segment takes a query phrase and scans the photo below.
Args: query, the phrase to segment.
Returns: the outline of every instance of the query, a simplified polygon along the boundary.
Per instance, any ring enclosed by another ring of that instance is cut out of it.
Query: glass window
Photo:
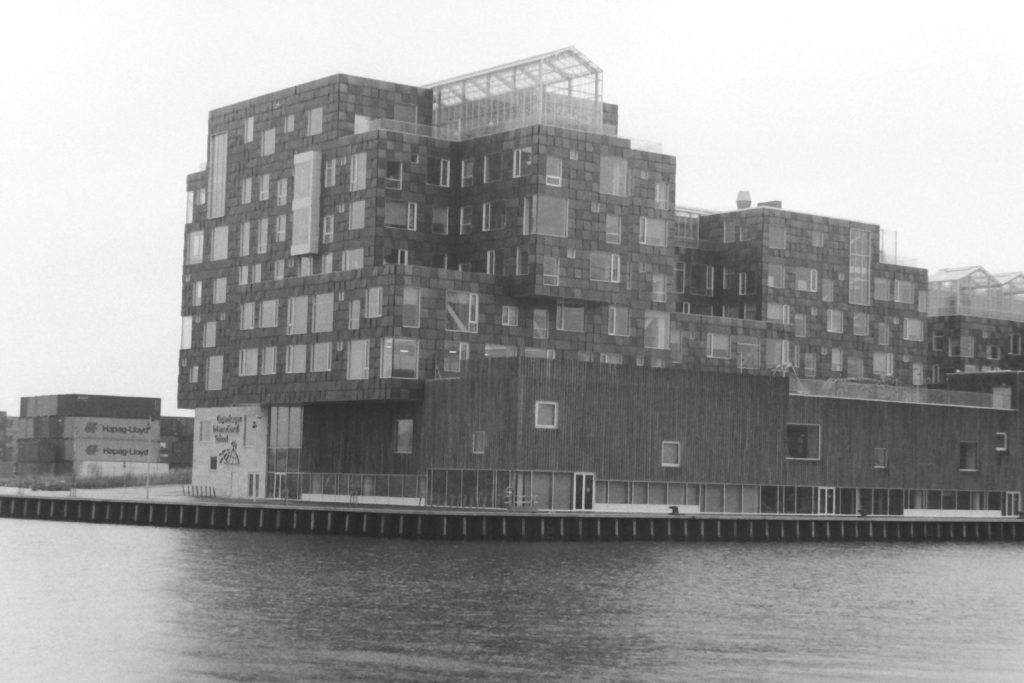
[[[625,196],[629,194],[628,171],[628,165],[626,159],[608,155],[602,155],[600,159],[599,193],[620,196]]]
[[[402,327],[417,328],[420,326],[421,309],[421,289],[418,287],[404,286],[402,292]]]
[[[461,163],[461,187],[469,187],[473,185],[474,177],[474,159],[464,159]]]
[[[614,336],[629,336],[629,309],[625,306],[609,306],[608,311],[608,334]]]
[[[207,358],[206,366],[206,390],[211,391],[218,391],[222,389],[223,369],[223,356],[218,355]]]
[[[583,332],[585,320],[585,308],[582,306],[575,306],[559,303],[556,310],[556,325],[558,330],[572,332]]]
[[[386,227],[399,228],[403,228],[409,230],[416,230],[417,214],[417,204],[413,202],[406,202],[389,200],[385,202],[385,219],[384,223]]]
[[[787,442],[787,457],[791,459],[820,460],[820,426],[803,424],[788,424],[786,428]]]
[[[591,280],[616,283],[620,282],[620,258],[619,254],[603,252],[590,252],[590,267],[589,272]]]
[[[450,160],[446,158],[427,156],[427,176],[426,181],[428,185],[448,187],[450,183]]]
[[[476,333],[478,329],[478,295],[474,293],[451,290],[447,290],[445,306],[446,312],[446,330],[453,331]]]
[[[317,107],[307,112],[307,135],[312,136],[321,134],[323,131],[323,107]]]
[[[222,260],[228,258],[228,248],[229,226],[219,226],[214,228],[212,234],[213,238],[210,259],[212,261]]]
[[[844,328],[844,318],[842,310],[832,309],[827,309],[827,331],[830,333],[842,333]]]
[[[769,226],[768,237],[768,247],[772,249],[787,249],[787,230],[785,225],[780,225],[774,224]]]
[[[316,372],[326,372],[331,370],[332,352],[332,342],[319,342],[313,344],[312,364],[311,371]]]
[[[530,173],[533,165],[533,153],[531,148],[520,148],[513,151],[513,178],[518,178]]]
[[[349,159],[349,187],[350,191],[358,191],[366,189],[366,166],[367,152],[362,152],[357,154],[353,154]]]
[[[267,156],[275,153],[276,137],[276,131],[273,127],[263,132],[261,151],[261,156]]]
[[[276,354],[277,348],[274,346],[271,346],[263,348],[263,355],[260,373],[262,375],[271,375],[276,374],[277,368]]]
[[[718,333],[707,333],[706,355],[710,358],[730,358],[730,339],[729,335]]]
[[[332,292],[318,293],[314,296],[313,316],[312,331],[316,333],[325,332],[329,332],[333,330],[334,296]]]
[[[912,341],[923,341],[924,336],[923,325],[923,321],[920,319],[906,318],[904,321],[904,339]],[[973,350],[971,355],[973,356]]]
[[[501,152],[495,152],[484,156],[484,167],[483,169],[484,177],[483,181],[485,184],[500,181],[502,177],[502,157]]]
[[[388,189],[401,190],[402,188],[403,166],[401,162],[395,161],[386,161],[385,187]]]
[[[959,467],[960,471],[977,471],[978,467],[977,450],[977,442],[959,442]]]
[[[187,264],[194,264],[202,262],[204,246],[204,232],[200,230],[188,232],[188,255]]]
[[[382,340],[381,371],[381,378],[393,378],[416,379],[418,375],[418,341],[414,339],[408,339],[387,337]]]
[[[473,431],[471,441],[472,453],[475,455],[481,455],[485,453],[487,444],[487,435],[485,431]]]
[[[504,305],[502,308],[502,325],[505,326],[514,327],[518,326],[518,306],[512,306]]]
[[[239,353],[239,357],[238,376],[252,376],[257,374],[258,368],[258,348],[242,348]]]
[[[533,337],[536,339],[547,339],[549,336],[549,315],[547,309],[538,308],[533,309]]]
[[[770,288],[784,288],[786,285],[786,270],[784,265],[780,264],[765,264],[767,279],[767,286]]]
[[[605,231],[605,241],[610,244],[621,244],[621,217],[614,214],[606,214]]]
[[[413,452],[413,433],[414,427],[412,419],[397,419],[396,426],[395,453],[410,454]]]
[[[285,373],[304,373],[306,370],[306,360],[307,348],[305,344],[293,344],[286,347]]]
[[[227,277],[224,277],[214,279],[213,296],[213,304],[222,304],[226,302]]]
[[[558,427],[558,403],[551,401],[535,401],[535,427],[539,428],[554,429]]]
[[[662,219],[642,217],[640,225],[640,243],[646,245],[663,247],[667,245],[667,238],[666,221]]]
[[[209,154],[208,193],[210,199],[206,217],[209,219],[220,218],[225,215],[225,209],[227,162],[227,133],[221,133],[211,137]]]
[[[668,349],[669,345],[669,315],[667,312],[655,311],[646,311],[644,323],[644,344],[645,348],[661,349]]]
[[[850,237],[849,296],[849,303],[859,305],[869,305],[869,284],[871,280],[870,255],[871,239],[871,233],[866,230],[850,228]]]
[[[681,444],[677,441],[663,441],[661,445],[661,465],[664,467],[679,467],[681,464]]]
[[[868,336],[870,333],[870,316],[866,313],[853,313],[853,331],[856,336]]]
[[[193,320],[192,316],[182,316],[181,338],[180,347],[183,350],[187,350],[192,348],[193,327]]]
[[[259,324],[260,328],[267,328],[276,327],[278,323],[278,300],[273,299],[261,302],[260,311],[260,320]]]
[[[382,287],[378,286],[368,288],[366,293],[365,318],[378,318],[382,316]]]
[[[562,187],[562,180],[563,162],[561,158],[548,155],[545,161],[545,181],[546,185],[557,187]]]
[[[369,340],[353,340],[348,343],[346,378],[350,380],[368,379],[369,375]]]
[[[361,248],[346,250],[342,251],[341,268],[339,268],[343,271],[358,270],[363,267],[363,249]]]

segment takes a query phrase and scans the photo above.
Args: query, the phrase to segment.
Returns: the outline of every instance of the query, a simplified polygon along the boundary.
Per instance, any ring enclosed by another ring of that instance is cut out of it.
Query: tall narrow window
[[[421,288],[407,286],[402,289],[402,327],[417,328],[420,326],[421,305]]]
[[[434,234],[448,235],[448,224],[448,207],[444,206],[434,206],[431,210],[431,229]]]
[[[607,214],[605,224],[605,241],[610,244],[621,244],[621,217],[614,214]]]
[[[533,153],[531,148],[520,148],[513,151],[513,178],[518,178],[530,173],[533,165]]]
[[[286,346],[285,373],[304,373],[306,369],[307,346],[304,344],[294,344]]]
[[[428,185],[432,185],[444,187],[449,187],[450,181],[450,160],[446,158],[427,156],[427,176],[426,181]]]
[[[409,419],[400,419],[396,421],[395,452],[403,454],[411,454],[413,451],[413,420]]]
[[[469,187],[473,185],[474,179],[474,160],[471,158],[462,160],[461,165],[461,187]]]
[[[628,165],[626,159],[602,154],[600,158],[599,177],[599,191],[603,194],[622,196],[628,195]]]
[[[871,234],[868,230],[850,228],[850,244],[849,289],[849,300],[850,304],[866,305],[870,303],[869,288],[871,280],[870,255]]]
[[[348,341],[348,348],[346,374],[346,379],[351,380],[368,379],[369,375],[369,340],[357,340]]]
[[[477,294],[463,291],[447,290],[445,304],[446,316],[445,330],[452,331],[476,333],[478,329],[478,310],[479,302]]]
[[[333,292],[325,292],[314,295],[313,314],[312,331],[316,333],[325,332],[331,332],[333,328],[334,298]]]
[[[312,136],[321,134],[323,130],[323,107],[318,107],[307,111],[307,135]]]
[[[486,184],[500,181],[502,177],[502,156],[501,152],[495,152],[484,156],[484,163],[483,172],[484,176],[483,181]]]
[[[562,187],[563,169],[563,164],[561,158],[548,155],[545,161],[545,184],[549,186],[558,187]]]
[[[378,318],[382,316],[382,287],[371,287],[367,290],[366,299],[365,318]]]
[[[609,306],[608,311],[608,334],[614,336],[629,336],[629,309],[625,306]]]
[[[667,245],[667,238],[666,223],[664,219],[659,219],[642,217],[640,229],[640,243],[646,245],[663,247]]]
[[[385,186],[387,189],[402,190],[403,166],[401,162],[393,161],[387,161],[386,166]]]
[[[367,152],[356,153],[350,156],[349,163],[349,190],[353,191],[366,190],[366,166]]]
[[[207,210],[207,218],[211,219],[220,218],[225,215],[225,209],[227,162],[227,133],[221,133],[211,137],[209,155],[208,185],[209,203]]]
[[[263,132],[261,148],[261,155],[266,156],[274,154],[276,146],[276,131],[273,127]]]

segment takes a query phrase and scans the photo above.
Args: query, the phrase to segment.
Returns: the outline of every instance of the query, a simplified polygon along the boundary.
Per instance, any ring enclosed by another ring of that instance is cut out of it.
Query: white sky
[[[873,222],[898,233],[900,255],[927,269],[979,264],[994,272],[1024,269],[1020,212],[1024,174],[1024,40],[1020,36],[1021,14],[1011,3],[881,3],[767,2],[534,2],[361,1],[55,2],[36,0],[5,11],[0,53],[4,76],[0,107],[0,195],[4,211],[0,247],[0,410],[17,415],[20,396],[65,393],[160,396],[165,414],[175,414],[185,180],[205,160],[207,115],[211,109],[339,72],[419,86],[573,44],[605,71],[605,100],[619,105],[621,134],[658,143],[678,160],[677,203],[713,209],[730,209],[740,188],[750,191],[754,201],[782,200],[784,208]]]

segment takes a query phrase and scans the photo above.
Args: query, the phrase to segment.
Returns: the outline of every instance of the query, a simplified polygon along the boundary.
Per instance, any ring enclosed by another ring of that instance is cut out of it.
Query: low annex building
[[[603,101],[603,72],[576,49],[569,48],[420,87],[340,74],[217,109],[210,113],[206,169],[187,177],[178,405],[196,410],[194,481],[229,496],[549,509],[667,511],[669,504],[690,511],[835,513],[953,510],[1008,515],[1019,507],[1021,438],[1019,413],[1000,397],[928,392],[928,272],[895,262],[879,225],[785,210],[779,202],[738,201],[736,211],[717,213],[675,205],[676,158],[618,135],[619,107]],[[998,433],[1008,438],[1010,457],[990,457]]]

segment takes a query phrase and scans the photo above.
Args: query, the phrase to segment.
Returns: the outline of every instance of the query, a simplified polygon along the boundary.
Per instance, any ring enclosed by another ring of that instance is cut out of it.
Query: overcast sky
[[[781,200],[785,208],[861,220],[898,233],[900,256],[928,269],[977,264],[996,272],[1024,269],[1020,208],[1024,178],[1024,41],[1020,36],[1021,15],[1008,3],[859,3],[723,2],[440,2],[275,2],[48,2],[36,0],[6,10],[0,51],[4,72],[0,111],[0,195],[3,207],[0,277],[0,409],[18,415],[20,396],[65,393],[159,396],[166,414],[182,414],[175,406],[186,176],[205,162],[207,114],[211,109],[339,72],[418,86],[574,44],[604,71],[605,100],[619,104],[621,135],[661,143],[664,152],[678,157],[677,203],[711,209],[732,209],[738,190],[749,189],[754,201]]]

